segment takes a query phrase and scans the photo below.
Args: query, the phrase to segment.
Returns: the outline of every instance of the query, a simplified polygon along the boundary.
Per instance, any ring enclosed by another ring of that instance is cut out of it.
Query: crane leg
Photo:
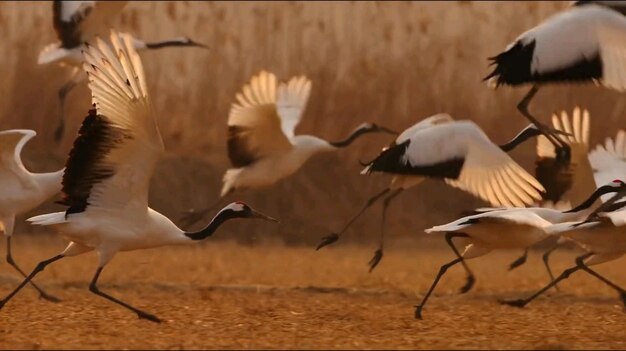
[[[548,290],[554,286],[559,282],[563,280],[568,278],[573,273],[584,268],[577,262],[581,262],[588,257],[592,255],[592,253],[586,253],[576,259],[577,265],[568,269],[564,270],[560,276],[555,279],[538,291],[529,297],[525,299],[507,300],[501,300],[500,303],[522,308],[523,307]]]
[[[0,300],[0,309],[12,298],[27,284],[40,272],[44,270],[46,266],[60,259],[66,257],[62,254],[53,257],[47,260],[40,262],[34,269],[23,281],[23,282],[8,295],[4,299]]]
[[[523,254],[514,261],[509,265],[509,271],[510,271],[522,265],[527,261],[527,257],[530,249],[526,248]]]
[[[6,261],[17,271],[25,278],[28,276],[24,272],[17,264],[14,260],[12,256],[11,249],[11,236],[7,236],[7,250]],[[29,281],[29,284],[36,289],[39,293],[41,298],[51,302],[59,302],[62,301],[58,298],[45,292],[45,291],[36,285],[33,281]]]
[[[403,188],[397,189],[384,200],[383,205],[380,236],[379,246],[371,260],[368,262],[369,268],[370,266],[369,272],[371,273],[373,270],[379,263],[383,256],[384,239],[386,219],[386,215],[389,204],[395,197],[401,193]]]
[[[626,290],[602,276],[590,268],[584,263],[583,259],[578,258],[576,261],[578,267],[608,285],[619,293],[622,304],[626,307]]]
[[[555,280],[553,273],[549,264],[549,257],[553,251],[554,252],[557,248],[559,246],[555,244],[554,246],[553,246],[547,251],[542,255],[542,260],[547,271],[549,276],[550,276],[551,281]],[[557,284],[554,285],[555,290],[559,291],[559,288]]]
[[[392,189],[386,188],[384,190],[371,197],[360,210],[356,215],[352,217],[339,233],[332,233],[329,235],[322,238],[322,242],[317,246],[316,250],[318,250],[325,246],[333,243],[339,239],[339,236],[345,232],[364,212],[367,208],[371,207],[375,202],[390,191]]]
[[[441,278],[447,271],[448,269],[457,264],[464,262],[463,258],[457,253],[457,258],[441,266],[440,269],[431,286],[419,305],[415,306],[415,311],[414,315],[416,319],[422,319],[422,310],[433,291]],[[450,244],[453,237],[466,237],[466,234],[458,233],[446,233],[446,241]],[[453,245],[452,245],[454,252],[459,253]]]
[[[535,84],[518,104],[517,107],[518,111],[537,127],[540,132],[553,144],[556,150],[557,160],[569,162],[571,151],[569,145],[563,141],[558,137],[559,131],[557,131],[552,128],[547,127],[541,123],[528,111],[528,107],[531,101],[539,90],[539,85]]]
[[[95,274],[90,284],[89,289],[91,292],[106,299],[124,307],[136,313],[139,318],[148,320],[156,323],[160,323],[161,321],[160,319],[153,315],[145,312],[119,300],[99,290],[97,286],[97,282],[100,275],[103,269],[103,265],[97,269]]]

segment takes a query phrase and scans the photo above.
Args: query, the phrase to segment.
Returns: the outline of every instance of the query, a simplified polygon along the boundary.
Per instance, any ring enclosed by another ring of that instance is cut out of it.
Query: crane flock
[[[209,47],[185,37],[150,43],[111,28],[108,21],[124,9],[126,1],[53,1],[52,10],[54,27],[59,41],[42,49],[37,62],[71,67],[71,78],[59,91],[60,120],[54,136],[57,141],[63,136],[63,108],[68,92],[79,83],[86,82],[91,92],[91,103],[62,169],[51,173],[30,173],[21,161],[22,149],[37,132],[23,129],[0,131],[0,227],[6,238],[6,261],[25,279],[0,301],[0,311],[28,284],[37,290],[42,298],[54,302],[62,301],[47,293],[32,280],[49,265],[62,259],[95,251],[100,259],[88,290],[154,323],[162,319],[100,290],[97,283],[104,268],[118,252],[196,243],[213,235],[224,222],[233,219],[258,219],[279,222],[241,201],[233,201],[214,211],[228,196],[270,186],[294,174],[314,155],[344,149],[368,133],[394,134],[394,139],[370,161],[363,163],[362,176],[377,173],[392,175],[389,185],[372,196],[341,230],[323,237],[316,250],[336,242],[367,209],[382,199],[382,220],[379,245],[368,264],[370,273],[382,261],[387,211],[390,202],[402,192],[432,178],[471,195],[490,206],[467,211],[461,218],[424,230],[429,234],[442,233],[455,258],[443,265],[413,315],[421,320],[423,307],[448,269],[460,263],[468,274],[460,293],[466,293],[475,285],[475,277],[466,261],[499,250],[519,250],[524,253],[508,267],[513,269],[525,263],[529,249],[542,243],[551,242],[543,257],[551,281],[528,298],[499,301],[520,308],[581,269],[616,290],[626,307],[626,291],[589,267],[611,261],[626,254],[626,239],[622,238],[626,219],[626,131],[622,130],[593,149],[589,148],[590,112],[580,107],[552,115],[552,127],[542,123],[527,108],[541,86],[551,83],[592,83],[622,92],[626,89],[626,1],[575,1],[568,8],[520,35],[499,54],[490,58],[494,70],[484,78],[489,87],[532,85],[516,108],[532,123],[502,145],[491,140],[478,124],[470,120],[458,120],[443,112],[421,119],[401,133],[375,123],[363,122],[341,141],[329,141],[313,135],[296,134],[295,130],[303,116],[314,85],[304,74],[280,82],[274,73],[263,70],[250,78],[233,100],[226,125],[227,156],[232,166],[223,175],[221,192],[214,204],[201,210],[187,209],[183,226],[195,223],[213,213],[212,219],[199,231],[186,231],[149,206],[149,188],[156,164],[166,150],[148,88],[151,77],[145,75],[139,51],[167,47]],[[32,225],[48,227],[69,241],[64,251],[37,264],[29,274],[21,269],[11,254],[11,240],[17,218],[56,196],[64,211],[36,215],[25,220]],[[574,260],[574,265],[555,277],[549,265],[549,254],[565,242],[573,242],[585,252]],[[530,174],[507,153],[533,137],[537,137],[535,175]],[[462,250],[455,245],[454,238],[462,240]]]

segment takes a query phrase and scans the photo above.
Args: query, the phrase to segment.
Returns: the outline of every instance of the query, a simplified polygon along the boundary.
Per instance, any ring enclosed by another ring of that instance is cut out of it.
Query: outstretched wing
[[[58,37],[61,42],[61,47],[68,49],[78,46],[91,39],[105,28],[107,20],[122,10],[128,1],[61,1],[55,0],[53,3],[53,24]]]
[[[404,141],[387,148],[372,162],[368,165],[362,173],[379,172],[444,179],[447,184],[470,193],[488,202],[493,206],[520,206],[529,205],[540,199],[543,188],[540,183],[523,169],[496,145],[491,142],[478,126],[468,121],[441,123],[417,130]]]
[[[277,97],[276,104],[279,117],[281,121],[281,128],[286,137],[290,140],[294,137],[294,132],[296,127],[300,121],[306,106],[311,90],[311,81],[304,76],[294,77],[288,82],[279,84],[277,92]]]
[[[448,184],[470,193],[488,202],[493,206],[520,207],[532,204],[541,198],[541,193],[545,191],[542,185],[531,175],[527,172],[508,155],[492,142],[488,138],[478,126],[471,122],[458,123],[461,133],[456,139],[460,142],[465,138],[466,147],[464,157],[464,163],[458,178],[444,179]]]
[[[278,114],[276,103],[276,78],[274,74],[263,71],[256,76],[252,77],[251,81],[243,87],[242,92],[236,95],[238,102],[232,104],[228,120],[228,134],[227,143],[229,159],[234,167],[245,167],[262,158],[286,152],[293,147],[281,127],[281,120]],[[283,101],[291,101],[286,98]]]
[[[597,145],[593,151],[589,153],[589,160],[594,173],[595,182],[599,185],[607,184],[616,179],[624,179],[626,172],[626,131],[620,129],[614,139],[607,138],[604,145]],[[605,201],[613,196],[607,193],[600,198]]]
[[[584,201],[596,188],[592,169],[588,158],[589,130],[589,111],[575,107],[570,117],[565,110],[560,113],[560,117],[556,114],[552,115],[553,128],[571,135],[558,135],[561,139],[569,145],[571,153],[569,162],[557,160],[554,146],[543,134],[537,138],[537,156],[535,176],[545,188],[544,200],[553,203],[566,203],[575,204]]]
[[[145,211],[148,204],[148,192],[150,179],[157,161],[163,150],[163,143],[156,123],[148,94],[143,67],[140,59],[132,44],[132,38],[128,35],[111,32],[112,47],[98,38],[95,46],[89,46],[84,53],[85,61],[83,67],[88,76],[94,107],[84,121],[70,153],[63,179],[63,204],[68,205],[67,215],[88,210],[118,211],[124,215],[133,216],[139,211]]]
[[[1,160],[0,169],[0,177],[3,179],[12,178],[16,178],[24,185],[28,187],[34,187],[35,185],[30,176],[30,172],[25,168],[21,160],[21,153],[25,144],[37,134],[34,130],[15,129],[13,130],[0,131],[0,156]]]

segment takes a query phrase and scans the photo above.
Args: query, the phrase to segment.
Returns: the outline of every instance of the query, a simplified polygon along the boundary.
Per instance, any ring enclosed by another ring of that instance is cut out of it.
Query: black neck
[[[377,131],[381,131],[375,126],[365,125],[367,126],[361,126],[356,129],[345,139],[341,141],[333,142],[328,143],[334,147],[341,148],[348,146],[361,136],[368,133],[379,132]]]
[[[165,41],[149,43],[146,43],[146,47],[149,49],[159,49],[167,47],[178,47],[197,46],[201,46],[198,44],[193,42],[174,40],[169,40]]]
[[[587,209],[593,205],[600,196],[610,193],[614,193],[617,192],[621,193],[620,188],[608,185],[606,185],[599,188],[591,194],[589,198],[579,205],[569,210],[562,212],[565,213],[572,213],[581,211]],[[618,194],[611,199],[617,198]],[[624,195],[619,196],[623,197]]]
[[[508,152],[512,150],[520,144],[529,139],[537,136],[541,134],[539,130],[532,124],[531,124],[518,133],[512,140],[500,146],[503,151]]]
[[[234,218],[235,211],[230,210],[223,210],[215,216],[211,222],[203,229],[199,231],[193,232],[185,232],[184,234],[188,237],[193,240],[202,240],[214,234],[218,227],[228,220]]]

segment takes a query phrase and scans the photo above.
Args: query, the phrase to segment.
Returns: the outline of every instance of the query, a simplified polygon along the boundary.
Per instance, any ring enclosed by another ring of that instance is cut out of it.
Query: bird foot
[[[140,319],[144,319],[157,323],[161,323],[162,321],[157,317],[151,314],[141,311],[137,311],[137,314]]]
[[[422,320],[423,320],[422,313],[421,313],[423,306],[421,305],[417,305],[416,307],[415,305],[415,310],[414,315],[415,319]]]
[[[622,303],[626,308],[626,291],[622,291],[620,294],[620,298],[622,302]]]
[[[524,307],[527,303],[525,300],[521,299],[517,299],[513,300],[499,300],[500,304],[503,304],[511,306],[520,308]]]
[[[369,268],[370,266],[369,273],[371,273],[372,272],[374,268],[378,265],[381,260],[383,256],[383,251],[380,247],[379,249],[377,249],[374,255],[370,261],[368,262]]]
[[[40,292],[39,298],[50,302],[57,303],[61,302],[62,300],[59,298],[55,296],[48,294],[44,292]]]
[[[464,294],[470,291],[474,285],[475,281],[475,280],[474,276],[468,276],[465,285],[459,289],[459,293],[462,294]]]
[[[322,242],[317,246],[316,251],[320,249],[325,246],[329,245],[335,242],[339,239],[339,235],[335,233],[331,233],[331,234],[322,238]]]
[[[514,261],[509,265],[509,271],[510,271],[522,265],[526,262],[527,257],[525,255],[520,257]]]

